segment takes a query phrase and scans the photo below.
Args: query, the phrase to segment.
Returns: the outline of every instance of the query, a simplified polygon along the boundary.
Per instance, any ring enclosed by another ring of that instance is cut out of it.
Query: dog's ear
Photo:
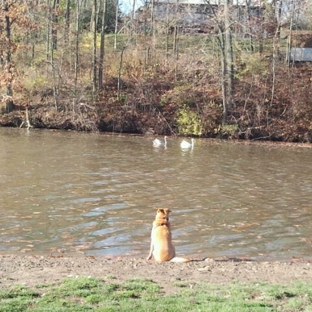
[[[165,209],[161,208],[158,208],[157,211],[157,213],[160,213],[165,214]]]

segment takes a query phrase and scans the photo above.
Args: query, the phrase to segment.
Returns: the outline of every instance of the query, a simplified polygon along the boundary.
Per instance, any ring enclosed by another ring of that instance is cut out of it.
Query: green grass
[[[186,282],[180,282],[171,285],[176,291],[169,296],[164,293],[159,285],[150,280],[133,279],[120,284],[113,279],[105,281],[96,278],[78,277],[64,280],[61,284],[53,285],[39,285],[32,289],[25,286],[15,286],[11,288],[0,288],[0,312],[36,311],[34,312],[89,311],[105,312],[112,311],[150,311],[173,312],[186,311],[225,312],[229,311],[234,312],[258,312],[281,311],[285,312],[292,311],[312,311],[312,283],[295,283],[287,286],[258,283],[243,284],[235,283],[227,285],[213,285],[201,283],[191,285]]]

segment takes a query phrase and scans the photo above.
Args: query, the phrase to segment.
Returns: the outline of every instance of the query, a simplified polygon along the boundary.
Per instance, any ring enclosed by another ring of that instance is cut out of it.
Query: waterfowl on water
[[[156,147],[164,146],[165,148],[167,145],[167,136],[164,136],[164,141],[162,141],[158,139],[154,139],[153,142],[153,146]]]
[[[194,138],[192,138],[191,141],[191,143],[185,140],[184,140],[180,143],[180,147],[183,149],[193,148],[194,146]]]

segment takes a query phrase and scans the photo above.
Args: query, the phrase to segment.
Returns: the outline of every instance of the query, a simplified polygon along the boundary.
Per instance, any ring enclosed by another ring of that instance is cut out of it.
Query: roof
[[[222,5],[224,2],[224,0],[159,0],[154,2],[161,4],[203,4],[208,5],[206,4],[217,5]],[[232,3],[230,4],[235,5],[246,6],[246,0],[232,0]],[[260,0],[249,0],[247,4],[248,4],[253,7],[256,6],[260,6]]]
[[[312,60],[312,48],[291,48],[290,53],[290,60],[294,61],[305,62],[311,62]]]

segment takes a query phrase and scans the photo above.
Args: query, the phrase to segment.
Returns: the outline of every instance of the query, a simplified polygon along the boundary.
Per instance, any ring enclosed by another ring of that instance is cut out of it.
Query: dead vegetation
[[[56,106],[52,88],[41,88],[15,102],[15,108],[12,113],[0,115],[0,125],[18,127],[26,125],[26,106],[29,111],[29,122],[32,127],[87,131],[108,131],[130,133],[142,133],[151,132],[157,134],[182,135],[200,135],[206,137],[213,137],[285,141],[292,142],[312,142],[312,77],[312,64],[294,64],[290,69],[282,64],[277,71],[274,96],[272,98],[272,83],[270,70],[260,75],[253,71],[241,71],[241,76],[235,79],[235,105],[230,109],[226,127],[222,125],[222,101],[220,91],[220,85],[214,75],[209,75],[209,69],[198,62],[193,64],[193,70],[182,70],[192,65],[180,63],[179,78],[173,76],[171,67],[160,66],[148,74],[139,74],[134,70],[127,68],[120,81],[113,75],[107,75],[104,88],[95,100],[91,99],[89,86],[80,91],[81,97],[75,102],[72,97],[70,88],[59,88]],[[182,121],[183,112],[187,112],[187,116],[193,114],[194,118],[187,117]],[[199,130],[193,125],[195,117],[198,123]]]

